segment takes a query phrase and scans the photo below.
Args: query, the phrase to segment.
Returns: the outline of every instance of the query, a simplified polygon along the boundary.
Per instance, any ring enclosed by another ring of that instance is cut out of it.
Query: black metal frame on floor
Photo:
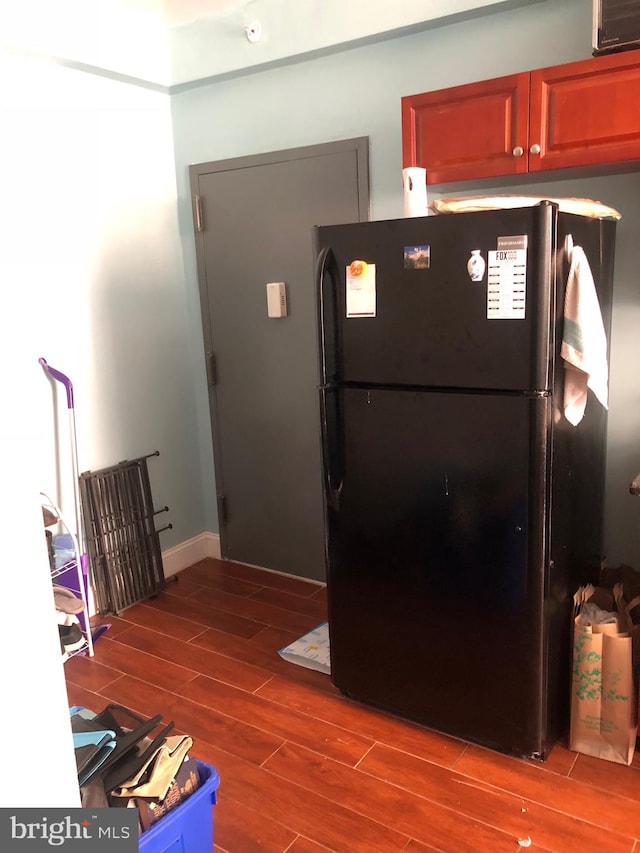
[[[100,614],[118,613],[133,604],[156,595],[166,584],[158,533],[171,528],[171,523],[156,531],[154,517],[169,510],[168,506],[154,511],[147,462],[149,458],[159,456],[158,451],[146,456],[124,461],[105,469],[85,472],[80,475],[80,489],[83,517],[92,584],[97,610]]]

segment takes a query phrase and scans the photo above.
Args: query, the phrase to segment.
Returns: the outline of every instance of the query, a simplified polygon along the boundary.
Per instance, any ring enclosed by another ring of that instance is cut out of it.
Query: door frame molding
[[[214,350],[211,330],[206,319],[210,314],[210,309],[206,277],[205,250],[206,210],[196,212],[196,199],[199,195],[199,180],[201,176],[214,173],[273,164],[352,151],[356,154],[358,197],[358,221],[370,221],[369,140],[366,136],[316,144],[189,165],[189,175],[197,270],[206,375],[212,437],[212,448],[218,512],[218,527],[221,555],[224,560],[228,549],[226,526],[220,516],[220,497],[223,491],[224,480],[221,464],[220,453],[216,450],[220,446],[217,415],[217,408],[214,403],[215,393],[211,393],[212,379],[210,372],[210,355]],[[197,223],[200,216],[201,230]],[[311,269],[310,287],[313,282]]]

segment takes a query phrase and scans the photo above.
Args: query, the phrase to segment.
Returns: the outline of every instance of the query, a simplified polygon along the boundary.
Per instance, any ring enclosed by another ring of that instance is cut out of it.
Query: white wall
[[[0,235],[0,373],[3,385],[0,442],[2,553],[6,598],[0,628],[7,698],[0,713],[4,742],[4,766],[12,768],[0,784],[0,805],[79,805],[66,697],[38,492],[45,489],[73,517],[69,422],[65,394],[49,380],[37,362],[41,356],[73,380],[80,470],[95,469],[157,450],[162,455],[149,463],[156,505],[170,504],[174,530],[160,535],[164,546],[183,541],[204,528],[195,443],[193,393],[185,351],[184,283],[175,202],[175,176],[168,96],[7,51],[0,54]],[[32,735],[47,729],[44,763],[41,742]]]
[[[198,296],[188,185],[188,164],[216,160],[364,135],[370,138],[372,218],[378,219],[402,215],[400,98],[405,95],[589,57],[591,53],[591,0],[549,0],[541,4],[502,12],[268,70],[185,89],[172,96],[178,187],[192,344],[201,348]],[[640,469],[640,387],[635,366],[640,362],[640,339],[634,331],[640,304],[634,271],[639,262],[636,234],[639,223],[640,173],[619,177],[557,182],[517,187],[497,187],[501,192],[536,192],[594,197],[619,209],[623,216],[619,231],[613,330],[606,519],[606,551],[613,564],[624,560],[640,570],[640,501],[628,496],[628,482]],[[201,444],[206,522],[215,517],[215,492],[209,445]],[[208,426],[207,394],[201,371],[194,373],[201,435],[205,436]],[[479,191],[493,191],[485,185]]]
[[[20,346],[7,353],[3,345],[1,370],[3,407],[0,419],[0,520],[2,531],[2,566],[5,600],[0,627],[0,645],[3,649],[2,664],[3,699],[0,705],[0,728],[3,732],[2,761],[3,771],[0,775],[0,807],[58,806],[63,808],[79,806],[80,802],[67,700],[44,534],[38,494],[38,471],[31,450],[38,437],[38,413],[23,401],[41,380],[40,367],[22,360]],[[6,301],[0,296],[0,340],[4,340],[13,319],[5,311]],[[6,292],[7,282],[3,275],[0,294]]]
[[[176,214],[172,135],[168,95],[6,51],[3,62],[2,115],[6,130],[2,144],[3,194],[11,203],[4,221],[2,265],[13,323],[2,350],[11,351],[19,340],[22,358],[36,361],[41,356],[71,378],[74,385],[80,471],[96,469],[159,450],[159,458],[148,461],[156,506],[170,505],[166,518],[175,526],[160,537],[165,548],[203,531],[199,473],[195,456],[193,389],[185,350],[186,328],[182,261]],[[41,374],[37,420],[41,435],[33,451],[39,458],[43,489],[61,497],[62,509],[71,514],[67,462],[70,445],[64,396]],[[58,470],[51,464],[60,450]]]

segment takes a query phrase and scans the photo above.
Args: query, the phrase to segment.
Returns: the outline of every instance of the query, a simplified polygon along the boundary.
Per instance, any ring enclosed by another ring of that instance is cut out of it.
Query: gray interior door
[[[205,350],[209,366],[211,416],[222,557],[324,581],[324,532],[318,400],[318,370],[312,226],[367,220],[369,205],[367,138],[358,139],[192,166],[190,172],[192,193],[196,201],[196,242]],[[285,282],[288,316],[268,318],[266,283]]]

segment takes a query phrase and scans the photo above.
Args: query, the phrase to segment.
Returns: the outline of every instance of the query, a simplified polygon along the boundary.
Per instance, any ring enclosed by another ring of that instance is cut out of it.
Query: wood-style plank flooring
[[[377,711],[344,698],[330,683],[329,677],[283,661],[276,651],[326,619],[325,588],[308,582],[226,561],[205,560],[183,571],[163,594],[107,620],[112,626],[95,645],[95,658],[73,657],[65,664],[69,701],[99,711],[109,702],[120,703],[148,717],[157,713],[194,739],[192,755],[216,767],[221,778],[214,814],[215,851],[229,853],[323,853],[381,853],[433,851],[483,853],[529,849],[589,853],[640,853],[640,758],[630,768],[577,754],[558,743],[545,764],[505,756]]]

